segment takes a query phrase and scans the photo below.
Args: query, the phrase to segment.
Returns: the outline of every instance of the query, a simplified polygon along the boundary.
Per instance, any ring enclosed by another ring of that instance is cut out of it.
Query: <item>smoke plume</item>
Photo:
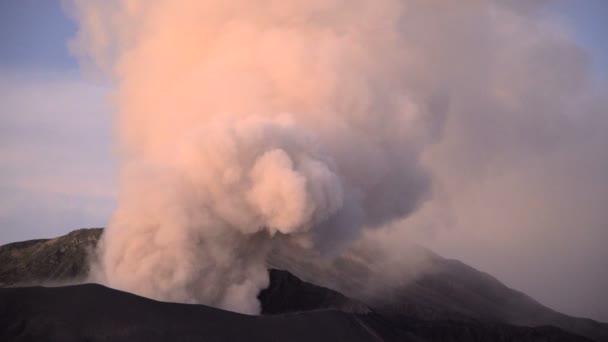
[[[362,229],[377,227],[413,212],[426,197],[430,181],[418,161],[426,125],[420,114],[430,110],[423,99],[410,94],[402,76],[410,61],[398,24],[407,7],[400,1],[182,1],[85,1],[75,3],[72,9],[81,26],[73,47],[87,65],[104,71],[116,85],[115,99],[121,164],[119,205],[101,244],[99,279],[111,286],[162,300],[208,304],[249,314],[259,310],[256,294],[268,284],[265,257],[274,242],[287,240],[326,254],[337,253],[342,246],[360,236]]]
[[[336,255],[350,242],[386,226],[394,227],[382,254],[406,255],[402,241],[421,236],[441,253],[463,259],[559,309],[582,314],[608,312],[601,304],[608,281],[606,270],[606,185],[606,90],[590,79],[590,57],[561,25],[551,19],[545,1],[441,0],[238,0],[74,1],[70,9],[81,26],[72,46],[86,70],[105,76],[115,85],[116,127],[119,140],[121,188],[118,208],[100,246],[99,280],[116,287],[162,300],[204,303],[249,313],[259,310],[255,295],[268,281],[264,264],[268,251],[280,244],[283,250],[294,244],[313,252]]]

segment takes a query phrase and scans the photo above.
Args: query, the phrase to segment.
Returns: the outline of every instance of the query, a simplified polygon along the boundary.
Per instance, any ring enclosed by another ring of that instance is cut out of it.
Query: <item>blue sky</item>
[[[0,41],[3,47],[0,51],[0,63],[3,68],[30,68],[59,70],[77,68],[77,64],[66,47],[66,40],[73,35],[76,29],[75,23],[68,19],[63,11],[59,0],[0,0]]]
[[[76,228],[105,225],[113,209],[116,195],[114,159],[112,155],[112,134],[111,111],[106,103],[107,90],[105,86],[88,81],[81,76],[77,62],[68,51],[67,42],[76,30],[75,24],[65,15],[59,0],[0,0],[0,104],[0,204],[0,244],[18,240],[56,236]]]
[[[551,7],[550,13],[555,16],[567,26],[571,28],[573,33],[579,44],[588,50],[592,59],[594,71],[598,77],[604,78],[608,78],[608,1],[602,0],[563,0],[559,1],[555,1],[556,5]]]

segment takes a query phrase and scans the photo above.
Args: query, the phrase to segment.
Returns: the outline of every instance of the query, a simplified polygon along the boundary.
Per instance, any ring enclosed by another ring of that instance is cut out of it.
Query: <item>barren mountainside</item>
[[[270,287],[259,294],[264,315],[276,315],[297,321],[302,319],[316,321],[318,317],[300,314],[307,311],[326,312],[318,315],[328,315],[348,329],[357,326],[354,331],[374,331],[373,335],[359,334],[363,341],[378,333],[382,340],[445,341],[485,341],[492,340],[515,341],[584,341],[583,336],[596,341],[608,341],[608,325],[591,320],[572,317],[548,309],[524,294],[507,287],[491,276],[457,261],[443,258],[420,246],[418,253],[425,254],[429,261],[429,271],[407,281],[371,291],[364,284],[379,272],[364,255],[356,259],[339,259],[331,265],[315,266],[314,257],[299,255],[285,255],[284,251],[274,251],[269,261]],[[0,246],[0,285],[6,287],[34,285],[58,285],[83,281],[88,273],[87,259],[103,232],[101,228],[77,230],[60,238],[33,240]],[[69,305],[60,312],[55,312],[47,296],[69,296],[70,290],[34,288],[19,290],[4,290],[0,295],[0,317],[4,328],[10,325],[13,332],[32,324],[39,331],[46,331],[50,320],[39,316],[33,321],[27,319],[32,307],[15,307],[13,298],[18,295],[25,303],[36,297],[45,298],[45,309],[61,320],[61,315],[73,315],[65,310],[80,310],[76,306],[94,300],[87,296],[102,296],[118,302],[104,305],[105,310],[114,310],[123,297],[131,295],[105,288],[87,285],[83,288],[76,286],[68,287],[84,296],[80,304],[68,299]],[[188,306],[155,302],[139,297],[134,302],[155,306],[161,316],[161,306],[177,312],[189,312]],[[141,327],[138,334],[115,336],[117,341],[128,335],[132,341],[145,335],[146,328]],[[241,315],[234,314],[236,324],[251,324]],[[205,315],[223,311],[205,307]],[[136,326],[149,324],[145,318],[135,322]],[[330,335],[313,337],[319,340],[331,340]],[[7,319],[7,312],[13,312],[12,317],[23,317]],[[267,340],[261,332],[260,341]]]
[[[85,278],[88,272],[88,257],[95,247],[103,231],[102,227],[76,230],[66,235],[50,239],[40,239],[11,243],[0,247],[0,286],[39,284],[48,284],[80,281]]]

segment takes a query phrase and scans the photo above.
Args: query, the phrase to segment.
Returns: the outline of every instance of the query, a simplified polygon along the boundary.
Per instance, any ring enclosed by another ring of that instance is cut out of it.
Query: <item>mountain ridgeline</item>
[[[304,251],[274,250],[269,259],[270,286],[259,294],[262,310],[262,316],[247,316],[204,306],[159,302],[94,284],[76,285],[87,280],[89,258],[103,232],[101,228],[76,230],[62,237],[12,243],[0,247],[0,297],[0,340],[30,341],[39,340],[84,341],[159,341],[172,340],[239,341],[491,341],[608,341],[608,324],[564,315],[543,306],[524,294],[507,287],[491,276],[455,260],[446,259],[420,246],[414,246],[416,254],[425,256],[428,270],[408,279],[372,289],[370,285],[383,269],[373,264],[373,250],[354,258],[340,257],[330,263],[322,262]],[[57,287],[40,287],[35,285],[53,286],[72,285]]]

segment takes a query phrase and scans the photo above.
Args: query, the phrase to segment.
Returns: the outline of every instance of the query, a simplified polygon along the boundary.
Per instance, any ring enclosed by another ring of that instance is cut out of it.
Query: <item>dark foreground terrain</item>
[[[333,264],[325,265],[303,255],[292,257],[276,250],[269,261],[269,266],[286,270],[270,269],[270,287],[259,294],[263,316],[246,316],[199,305],[189,305],[158,302],[93,284],[50,288],[44,287],[24,287],[38,284],[57,285],[84,281],[88,272],[87,257],[102,234],[102,229],[82,229],[59,238],[27,241],[0,246],[0,285],[8,288],[0,288],[0,341],[301,341],[601,341],[608,341],[608,324],[564,315],[547,308],[525,295],[507,287],[494,278],[454,260],[445,259],[423,248],[417,254],[426,254],[428,272],[402,282],[396,281],[390,286],[370,291],[366,283],[381,275],[382,268],[372,263],[378,256],[337,259]]]
[[[371,314],[363,315],[351,314],[335,310],[296,313],[277,316],[248,316],[216,309],[205,306],[157,302],[152,300],[93,284],[51,288],[37,287],[0,289],[0,341],[127,341],[132,342],[175,341],[354,341],[411,340],[405,334],[401,336],[393,335],[389,324],[381,321],[379,316]]]
[[[530,328],[501,325],[466,325],[449,322],[422,322],[412,321],[405,325],[397,325],[372,312],[362,314],[333,310],[316,310],[276,315],[250,316],[225,311],[201,305],[191,305],[159,302],[94,284],[58,287],[0,288],[0,341],[125,341],[134,342],[143,341],[325,341],[550,341],[589,341],[584,338],[550,327]]]

